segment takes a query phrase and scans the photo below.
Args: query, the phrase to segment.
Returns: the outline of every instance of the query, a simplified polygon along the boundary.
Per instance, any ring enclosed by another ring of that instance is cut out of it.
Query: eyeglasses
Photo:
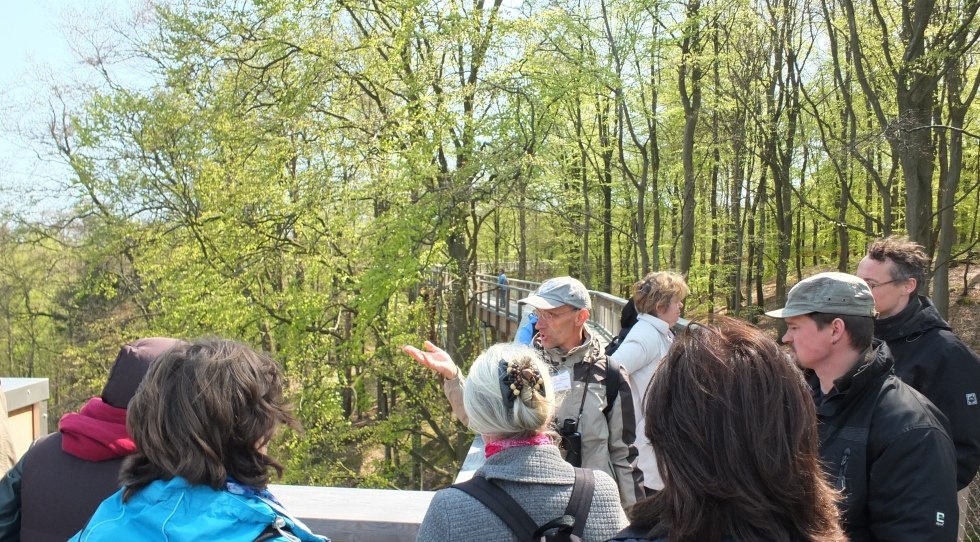
[[[544,312],[537,310],[532,311],[532,314],[536,317],[538,321],[545,322],[550,322],[557,318],[561,316],[582,310],[573,307],[569,310],[558,313],[552,312]]]
[[[906,279],[893,279],[888,281],[880,283],[874,282],[870,282],[866,281],[870,289],[873,290],[879,287],[897,282],[902,282]]]

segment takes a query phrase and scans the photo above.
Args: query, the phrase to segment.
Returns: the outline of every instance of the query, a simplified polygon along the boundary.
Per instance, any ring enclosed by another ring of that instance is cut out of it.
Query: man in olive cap
[[[945,428],[946,418],[931,402],[893,374],[894,363],[886,345],[874,339],[875,302],[869,287],[860,277],[831,271],[806,278],[790,290],[785,307],[765,314],[786,320],[787,329],[782,341],[789,346],[812,389],[817,408],[821,458],[831,482],[842,492],[841,508],[845,531],[852,541],[955,541],[957,536],[956,459],[953,444]]]
[[[628,507],[644,496],[641,471],[636,467],[635,426],[634,407],[627,374],[623,369],[606,358],[603,345],[587,324],[591,307],[591,295],[581,282],[570,276],[551,278],[542,284],[534,294],[517,302],[532,307],[537,317],[532,345],[552,368],[552,379],[556,392],[563,398],[555,416],[559,431],[568,420],[574,420],[581,437],[581,462],[578,466],[604,471],[617,481],[623,506]],[[463,397],[465,379],[447,353],[427,341],[424,351],[411,346],[404,347],[405,352],[421,363],[444,377],[444,390],[457,417],[466,424]]]

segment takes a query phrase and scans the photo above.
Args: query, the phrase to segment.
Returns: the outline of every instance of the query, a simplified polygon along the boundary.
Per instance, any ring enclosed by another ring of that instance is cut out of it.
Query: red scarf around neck
[[[502,439],[490,442],[485,445],[485,457],[488,458],[501,451],[508,448],[523,446],[528,446],[549,445],[553,444],[551,437],[545,434],[539,434],[527,439]]]
[[[69,413],[63,416],[59,423],[59,430],[62,434],[62,446],[65,453],[90,461],[103,461],[126,456],[135,453],[136,446],[126,429],[126,409],[114,407],[102,401],[101,397],[93,397],[82,408],[79,413]]]

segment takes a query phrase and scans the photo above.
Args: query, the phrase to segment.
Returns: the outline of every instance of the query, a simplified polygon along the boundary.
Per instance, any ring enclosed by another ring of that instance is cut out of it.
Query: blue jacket
[[[531,345],[535,332],[535,326],[537,319],[536,315],[532,312],[529,312],[523,320],[516,334],[514,341],[516,343],[526,345]]]
[[[326,539],[312,534],[287,514],[279,512],[259,497],[240,495],[202,485],[192,485],[183,478],[176,477],[168,481],[157,480],[131,496],[127,503],[122,503],[122,489],[103,502],[83,529],[72,538],[70,542],[88,542],[130,540],[166,540],[173,542],[198,540],[252,542],[271,525],[280,525],[300,540],[310,542],[322,542]],[[289,540],[280,534],[264,540],[281,541]]]

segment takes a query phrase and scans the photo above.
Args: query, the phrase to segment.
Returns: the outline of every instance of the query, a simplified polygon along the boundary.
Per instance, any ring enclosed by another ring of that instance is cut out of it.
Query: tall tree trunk
[[[948,145],[948,164],[941,179],[940,190],[939,224],[940,228],[938,244],[934,260],[932,297],[937,309],[944,318],[948,317],[949,305],[949,267],[952,256],[952,248],[956,240],[954,207],[963,167],[963,130],[966,116],[980,88],[980,76],[975,76],[966,96],[962,96],[965,86],[964,77],[967,67],[964,62],[958,62],[948,70],[946,77],[946,102],[948,107],[950,128],[947,135]]]
[[[696,176],[694,161],[694,148],[696,131],[701,109],[702,92],[701,81],[703,74],[700,57],[703,50],[701,12],[701,0],[688,0],[686,7],[686,18],[684,36],[681,42],[681,58],[678,77],[678,86],[683,107],[685,120],[682,139],[682,159],[684,180],[682,194],[681,250],[679,268],[681,274],[688,274],[691,268],[695,240]]]

